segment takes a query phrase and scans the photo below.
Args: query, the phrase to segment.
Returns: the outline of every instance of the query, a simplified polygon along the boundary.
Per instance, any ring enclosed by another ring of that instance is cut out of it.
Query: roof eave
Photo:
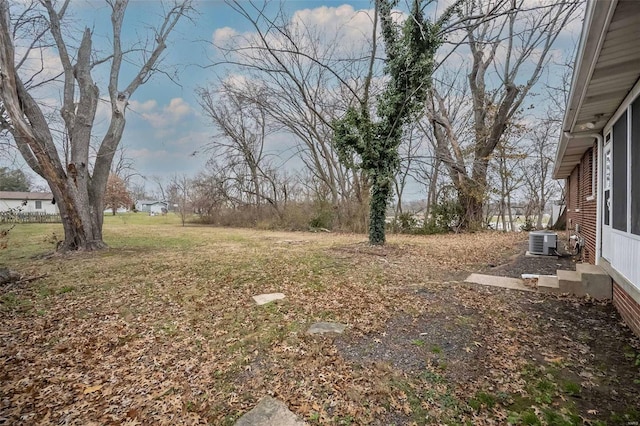
[[[576,59],[567,108],[564,115],[562,132],[558,146],[554,165],[553,178],[558,179],[567,178],[577,163],[573,160],[568,164],[565,157],[566,150],[570,140],[580,139],[569,136],[574,133],[577,114],[581,107],[585,97],[587,88],[597,62],[608,28],[619,0],[603,0],[595,1],[591,0],[587,5],[578,52]],[[600,132],[602,128],[590,129],[590,133]]]

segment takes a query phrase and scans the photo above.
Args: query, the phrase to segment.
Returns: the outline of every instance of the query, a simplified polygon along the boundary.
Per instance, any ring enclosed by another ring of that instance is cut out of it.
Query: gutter
[[[602,208],[603,174],[602,172],[604,163],[603,156],[604,139],[602,134],[598,133],[584,134],[574,134],[564,131],[563,136],[567,141],[576,138],[595,138],[597,141],[597,164],[596,187],[596,241],[595,253],[596,265],[600,264],[601,254],[601,248],[602,244],[601,240]],[[591,173],[595,173],[593,169]]]

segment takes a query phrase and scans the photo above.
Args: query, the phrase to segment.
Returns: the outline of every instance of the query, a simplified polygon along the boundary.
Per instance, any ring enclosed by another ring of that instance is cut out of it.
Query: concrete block
[[[560,293],[568,293],[577,296],[585,296],[586,294],[583,288],[581,276],[579,272],[575,271],[557,270],[557,275],[559,286]]]
[[[557,294],[561,293],[559,284],[558,277],[554,275],[539,275],[537,285],[538,290],[542,293]]]
[[[301,420],[292,412],[288,408],[283,402],[266,395],[253,409],[242,416],[235,424],[235,426],[304,426],[307,424]]]
[[[331,333],[342,334],[348,325],[345,324],[329,322],[318,322],[320,323],[315,323],[311,325],[307,332],[309,334],[326,334]]]
[[[605,271],[601,268],[599,266],[587,263],[577,263],[576,266],[576,271],[581,274],[602,275],[607,275]]]
[[[582,273],[582,283],[584,292],[594,298],[600,300],[611,300],[613,291],[611,278],[606,274],[588,274]]]
[[[267,294],[262,294],[254,296],[253,297],[253,298],[257,305],[263,305],[277,300],[281,300],[285,298],[285,295],[282,293],[271,293]]]
[[[490,286],[532,292],[534,289],[524,285],[523,280],[516,278],[495,276],[473,273],[466,278],[464,282]]]

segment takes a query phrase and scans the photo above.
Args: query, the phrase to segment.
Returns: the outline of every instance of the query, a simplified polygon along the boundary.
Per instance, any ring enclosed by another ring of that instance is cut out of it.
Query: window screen
[[[632,109],[631,157],[631,195],[630,199],[631,205],[631,232],[640,236],[640,97],[632,105]]]
[[[625,112],[613,126],[613,159],[612,163],[613,181],[613,189],[611,209],[612,217],[612,225],[614,229],[627,232],[627,112]]]

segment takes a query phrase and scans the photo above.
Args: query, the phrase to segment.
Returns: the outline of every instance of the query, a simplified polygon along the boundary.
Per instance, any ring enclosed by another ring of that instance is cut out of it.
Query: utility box
[[[555,255],[557,247],[557,234],[551,231],[542,230],[544,231],[534,231],[530,232],[529,237],[529,253],[539,255]]]

